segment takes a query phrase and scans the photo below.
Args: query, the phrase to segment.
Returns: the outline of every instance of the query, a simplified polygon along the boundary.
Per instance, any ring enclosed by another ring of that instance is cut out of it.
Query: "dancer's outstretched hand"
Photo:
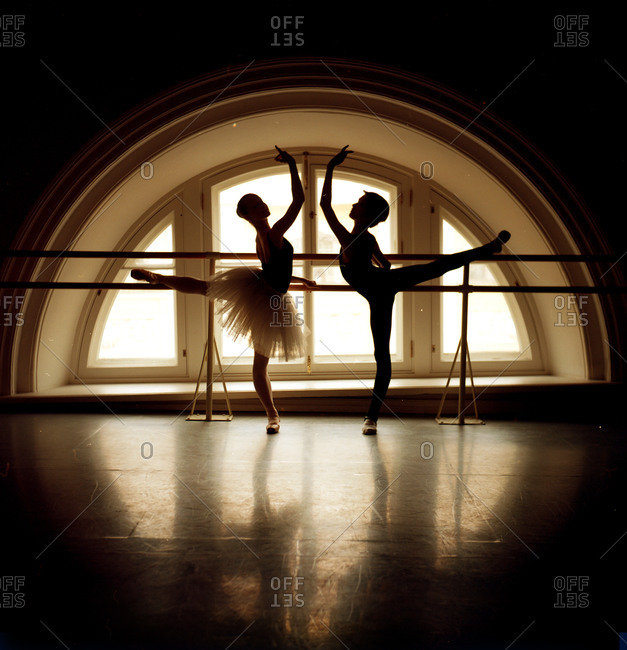
[[[352,150],[348,150],[348,145],[346,145],[329,161],[328,166],[330,167],[334,167],[343,163],[346,158],[348,154],[352,154],[353,152]]]
[[[282,163],[294,163],[295,161],[293,157],[288,153],[275,145],[275,147],[279,153],[275,158],[275,161]]]

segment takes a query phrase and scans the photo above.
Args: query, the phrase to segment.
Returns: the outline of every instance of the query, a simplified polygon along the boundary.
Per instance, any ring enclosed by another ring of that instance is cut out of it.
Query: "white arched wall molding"
[[[57,250],[114,250],[140,216],[150,214],[192,180],[257,157],[271,160],[274,143],[289,150],[331,153],[348,143],[355,151],[354,155],[415,171],[418,194],[424,198],[429,183],[419,180],[418,170],[425,160],[433,164],[433,183],[479,216],[489,231],[512,230],[511,250],[518,254],[604,252],[601,240],[590,237],[595,225],[590,221],[582,226],[586,239],[575,228],[581,221],[576,200],[561,202],[568,188],[556,174],[547,180],[546,166],[533,178],[530,149],[516,150],[516,136],[505,129],[509,141],[499,135],[502,125],[493,121],[493,129],[464,129],[476,115],[469,111],[470,119],[459,113],[464,102],[430,86],[431,98],[397,89],[398,79],[380,73],[387,86],[357,77],[349,84],[315,78],[310,85],[294,71],[278,81],[265,68],[250,80],[228,86],[229,96],[223,91],[229,76],[212,78],[177,90],[140,109],[97,139],[63,172],[36,207],[18,242],[18,247]],[[36,291],[27,292],[24,327],[17,329],[9,351],[12,373],[3,377],[3,394],[45,390],[70,382],[77,351],[77,329],[88,293],[76,290]],[[598,298],[590,295],[587,306],[588,327],[555,328],[556,311],[552,294],[533,294],[532,300],[549,373],[572,378],[611,379],[611,360],[607,344],[607,324],[613,317]],[[101,260],[45,260],[23,264],[20,279],[52,279],[62,281],[97,281],[102,268]],[[593,283],[590,270],[582,265],[524,263],[517,269],[526,285],[564,285]],[[144,163],[150,163],[153,177],[146,179]]]

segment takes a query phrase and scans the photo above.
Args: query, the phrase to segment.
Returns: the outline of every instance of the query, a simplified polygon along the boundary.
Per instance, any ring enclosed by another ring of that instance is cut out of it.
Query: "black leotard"
[[[391,288],[388,282],[388,270],[373,265],[372,260],[376,242],[375,236],[368,232],[363,232],[353,240],[346,249],[340,251],[340,270],[347,283],[368,300],[374,298],[382,293],[389,293]],[[350,258],[348,262],[343,261],[344,254],[349,248]]]
[[[384,268],[373,265],[372,260],[376,242],[374,236],[368,232],[363,232],[354,239],[344,251],[340,251],[340,269],[345,280],[359,293],[369,301],[372,306],[373,301],[391,303],[397,293],[421,283],[441,276],[448,271],[462,266],[472,261],[478,256],[485,255],[486,246],[441,257],[432,262],[395,268]],[[348,262],[343,261],[343,253],[350,248],[350,258]]]
[[[267,262],[262,262],[262,271],[261,275],[265,280],[273,289],[282,294],[287,293],[292,278],[293,260],[293,254],[294,250],[292,245],[287,239],[283,238],[282,247],[278,248],[268,235],[267,240],[269,245],[270,255]]]
[[[372,262],[376,241],[370,232],[363,232],[354,238],[350,244],[340,251],[340,269],[345,280],[370,303],[370,324],[373,338],[375,359],[377,367],[372,399],[366,416],[376,421],[387,392],[391,376],[391,358],[389,349],[394,301],[397,293],[421,283],[441,276],[448,271],[461,267],[494,251],[492,243],[474,249],[440,257],[432,262],[389,269],[374,266]],[[347,251],[350,257],[347,263],[343,258]],[[508,241],[508,236],[501,241]]]

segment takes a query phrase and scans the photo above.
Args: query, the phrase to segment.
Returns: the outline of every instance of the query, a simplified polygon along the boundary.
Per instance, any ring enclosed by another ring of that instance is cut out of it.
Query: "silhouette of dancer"
[[[502,231],[495,240],[476,248],[442,257],[430,263],[413,265],[392,269],[390,263],[382,253],[375,238],[368,230],[388,218],[389,206],[384,198],[374,192],[365,192],[353,206],[349,215],[354,223],[352,231],[347,230],[339,221],[332,207],[332,178],[334,169],[343,162],[348,154],[353,153],[345,147],[331,159],[327,166],[320,204],[328,223],[340,244],[340,267],[344,280],[368,301],[370,309],[370,324],[373,338],[376,373],[372,398],[361,432],[367,435],[376,434],[379,413],[386,396],[391,377],[391,357],[389,348],[394,300],[398,292],[437,277],[479,258],[484,258],[502,250],[502,245],[510,239],[510,232]]]
[[[261,269],[244,266],[217,273],[206,281],[187,276],[163,275],[140,269],[130,272],[133,278],[163,285],[180,292],[204,295],[218,302],[216,311],[223,316],[223,326],[236,339],[245,338],[254,351],[252,374],[254,386],[267,415],[266,433],[279,433],[280,419],[274,403],[268,369],[269,357],[278,356],[287,360],[300,357],[304,352],[304,336],[301,319],[295,307],[293,299],[287,292],[291,282],[302,284],[304,289],[315,285],[314,281],[292,275],[294,246],[283,236],[296,219],[304,201],[304,194],[294,158],[276,146],[278,152],[275,161],[289,165],[291,180],[292,201],[284,216],[271,226],[267,223],[270,212],[265,202],[256,194],[246,194],[238,201],[236,213],[256,229],[256,250],[261,263]]]

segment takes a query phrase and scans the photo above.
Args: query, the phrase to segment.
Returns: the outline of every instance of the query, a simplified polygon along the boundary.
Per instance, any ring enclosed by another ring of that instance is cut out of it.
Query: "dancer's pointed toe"
[[[131,277],[134,279],[148,282],[154,284],[158,283],[159,281],[156,275],[152,272],[142,269],[133,269],[131,272]]]
[[[511,233],[510,232],[506,230],[501,230],[496,238],[503,244],[507,243],[511,237]]]
[[[502,230],[494,240],[487,245],[489,250],[493,253],[501,253],[502,249],[505,244],[511,237],[511,233],[506,230]]]

